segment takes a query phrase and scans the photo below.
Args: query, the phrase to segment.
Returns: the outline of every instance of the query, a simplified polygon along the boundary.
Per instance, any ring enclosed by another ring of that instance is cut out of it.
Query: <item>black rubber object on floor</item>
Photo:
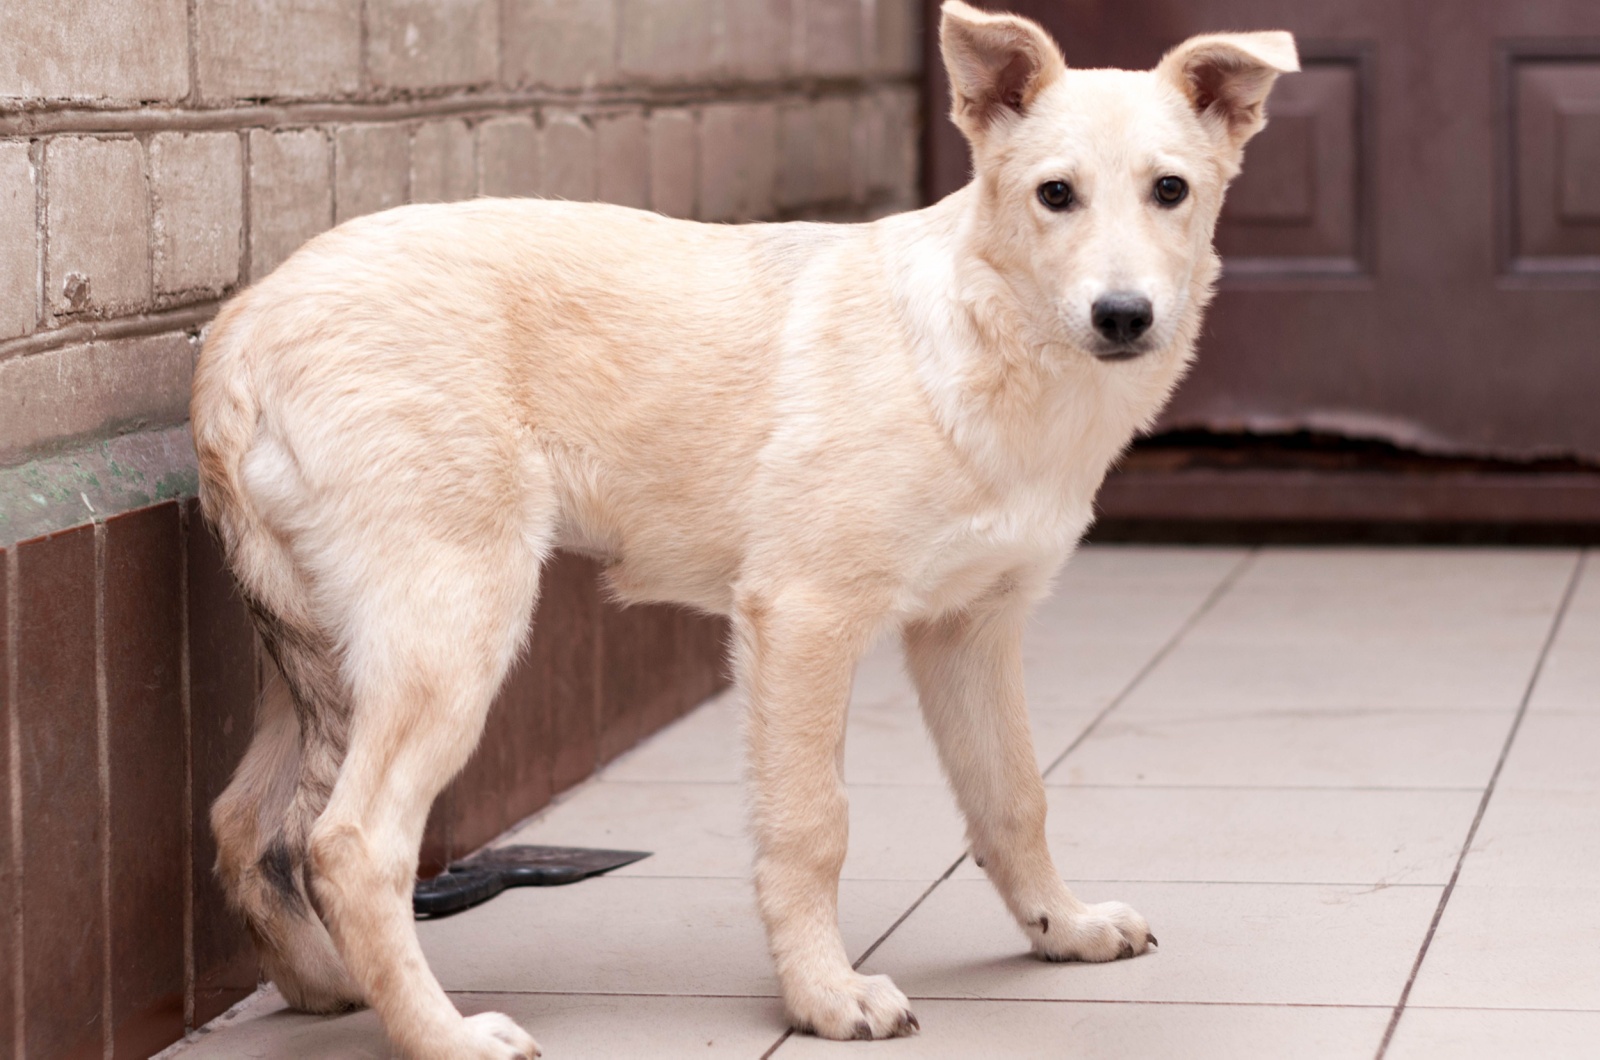
[[[467,859],[451,863],[446,872],[415,884],[413,899],[414,914],[419,917],[435,918],[450,915],[486,902],[509,887],[565,885],[618,868],[650,856],[649,852],[523,845],[487,849]]]

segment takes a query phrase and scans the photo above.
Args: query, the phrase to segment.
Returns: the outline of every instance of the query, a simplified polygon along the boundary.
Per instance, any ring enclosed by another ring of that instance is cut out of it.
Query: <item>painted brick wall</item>
[[[145,1055],[221,1012],[256,983],[255,956],[212,881],[207,810],[243,751],[265,662],[196,504],[186,394],[202,331],[224,297],[274,268],[308,237],[351,217],[405,203],[508,194],[597,199],[712,221],[866,218],[916,205],[920,6],[913,0],[98,0],[0,0],[0,603],[0,1059]],[[604,599],[593,564],[567,555],[552,562],[531,647],[500,692],[479,754],[436,804],[424,849],[425,868],[472,850],[721,686],[722,623],[669,608],[617,609]]]

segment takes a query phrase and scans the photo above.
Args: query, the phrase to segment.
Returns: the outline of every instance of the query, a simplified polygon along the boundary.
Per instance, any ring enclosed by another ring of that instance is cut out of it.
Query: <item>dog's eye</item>
[[[1169,175],[1158,179],[1155,184],[1154,191],[1157,200],[1164,205],[1173,206],[1179,203],[1188,195],[1188,184],[1181,178]]]
[[[1062,181],[1050,181],[1041,185],[1038,190],[1038,197],[1042,204],[1052,210],[1063,210],[1069,207],[1073,201],[1073,194],[1070,185]]]

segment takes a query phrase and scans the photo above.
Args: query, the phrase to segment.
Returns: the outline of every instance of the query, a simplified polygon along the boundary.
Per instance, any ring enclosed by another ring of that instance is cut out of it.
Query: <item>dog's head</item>
[[[982,12],[957,0],[945,2],[939,38],[952,89],[952,118],[971,144],[979,215],[973,233],[980,255],[1069,348],[1106,362],[1177,349],[1186,353],[1219,268],[1211,240],[1226,186],[1239,170],[1244,144],[1265,125],[1264,102],[1278,74],[1299,69],[1293,37],[1281,31],[1193,37],[1168,53],[1153,71],[1069,70],[1052,39],[1036,24],[1020,17]]]

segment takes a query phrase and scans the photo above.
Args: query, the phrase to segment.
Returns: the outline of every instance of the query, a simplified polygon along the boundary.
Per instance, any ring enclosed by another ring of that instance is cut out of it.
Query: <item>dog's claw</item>
[[[1151,946],[1159,946],[1158,940],[1156,938],[1153,934],[1147,934],[1147,943]]]
[[[855,1040],[872,1040],[873,1036],[870,1025],[867,1021],[863,1020],[856,1024],[854,1035]]]
[[[1133,945],[1131,941],[1124,940],[1118,955],[1118,959],[1126,959],[1131,958],[1134,954]]]
[[[915,1033],[920,1031],[920,1022],[914,1013],[908,1011],[905,1013],[900,1026],[901,1033]]]

